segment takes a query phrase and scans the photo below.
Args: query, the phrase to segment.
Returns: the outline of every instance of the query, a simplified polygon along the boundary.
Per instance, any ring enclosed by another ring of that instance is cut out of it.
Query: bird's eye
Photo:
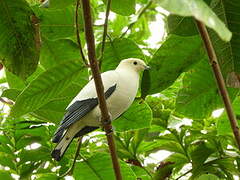
[[[135,61],[132,63],[135,65],[137,65],[137,62]]]

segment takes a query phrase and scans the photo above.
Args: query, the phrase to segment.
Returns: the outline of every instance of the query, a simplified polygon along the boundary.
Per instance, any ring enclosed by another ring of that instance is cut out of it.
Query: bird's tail
[[[51,154],[51,155],[56,161],[60,161],[62,157],[66,151],[76,134],[77,133],[84,127],[71,126],[73,127],[69,128],[68,128],[63,136],[57,144]]]

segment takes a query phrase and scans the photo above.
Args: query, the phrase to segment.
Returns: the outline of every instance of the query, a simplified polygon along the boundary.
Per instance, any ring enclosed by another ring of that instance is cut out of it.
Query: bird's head
[[[143,60],[135,58],[127,58],[129,59],[125,59],[121,61],[117,68],[130,68],[138,72],[150,69],[150,67],[146,65],[146,64]]]

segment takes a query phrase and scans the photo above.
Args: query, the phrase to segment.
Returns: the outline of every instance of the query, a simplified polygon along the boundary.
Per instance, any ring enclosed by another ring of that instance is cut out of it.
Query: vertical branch
[[[208,54],[210,63],[215,76],[218,87],[224,103],[225,107],[231,126],[232,130],[234,135],[239,149],[240,149],[240,136],[239,129],[235,114],[234,113],[231,103],[226,87],[225,83],[220,67],[218,63],[217,57],[210,38],[206,28],[204,24],[201,22],[197,20],[196,19],[197,26],[203,41]]]
[[[101,50],[101,54],[99,60],[99,66],[101,69],[102,59],[105,47],[105,43],[107,34],[108,24],[108,19],[110,11],[111,4],[111,0],[107,0],[107,5],[105,17],[104,28],[102,42]]]
[[[84,55],[81,43],[80,37],[79,33],[80,35],[79,26],[78,11],[80,3],[80,0],[77,0],[75,12],[75,20],[76,32],[76,36],[79,49],[80,54],[84,63],[87,67],[89,66],[87,61]]]
[[[90,8],[89,0],[82,0],[83,13],[84,19],[85,33],[86,43],[87,41],[88,54],[90,65],[95,84],[97,94],[99,102],[99,106],[101,111],[102,117],[102,123],[107,137],[109,149],[110,151],[115,174],[117,180],[121,180],[122,178],[119,164],[117,156],[115,144],[112,132],[112,127],[110,117],[108,111],[106,102],[104,94],[104,89],[101,77],[100,75],[98,63],[96,58],[94,37],[93,33],[92,20]]]

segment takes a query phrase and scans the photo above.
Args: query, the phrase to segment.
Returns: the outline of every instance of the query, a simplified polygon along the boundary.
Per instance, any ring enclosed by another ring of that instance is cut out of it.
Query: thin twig
[[[75,18],[76,34],[77,42],[79,47],[79,51],[83,61],[86,66],[89,67],[89,65],[84,55],[83,50],[81,43],[80,35],[78,17],[79,17],[78,15],[78,11],[80,4],[80,0],[77,0],[75,12]]]
[[[63,177],[64,177],[68,175],[72,175],[73,173],[73,172],[77,158],[80,154],[80,151],[82,143],[82,136],[78,138],[78,144],[76,152],[74,158],[72,165],[67,171],[67,172],[60,176]]]
[[[225,107],[231,126],[232,130],[234,135],[239,149],[240,149],[240,136],[238,124],[232,107],[228,92],[226,88],[225,82],[218,62],[217,57],[210,38],[206,28],[204,24],[201,22],[197,20],[196,19],[197,26],[204,43],[206,49],[208,54],[210,63],[215,76],[218,87],[224,103]]]
[[[15,103],[9,100],[6,100],[1,97],[0,98],[0,102],[2,102],[4,104],[13,105]]]
[[[140,10],[137,17],[137,20],[129,24],[125,32],[124,31],[120,37],[121,38],[123,38],[126,34],[137,22],[146,11],[151,5],[153,2],[153,0],[150,0],[147,4],[146,6],[141,9]]]
[[[101,119],[107,137],[109,149],[110,151],[115,174],[117,180],[121,180],[122,179],[119,162],[118,161],[114,139],[112,133],[112,127],[110,117],[108,111],[104,93],[104,89],[101,77],[100,75],[98,63],[96,58],[95,47],[94,37],[93,32],[92,19],[91,15],[90,8],[89,0],[82,0],[83,16],[84,16],[85,36],[87,44],[88,51],[88,55],[91,69],[95,84],[97,95],[98,96],[100,111],[101,109],[102,121]]]
[[[178,180],[192,171],[192,169],[189,170],[183,174],[178,177],[178,178],[175,179]]]
[[[111,0],[107,0],[107,6],[105,16],[104,28],[102,41],[101,52],[99,59],[99,67],[101,68],[103,54],[104,54],[105,43],[107,34],[108,24],[108,19],[110,11],[111,4]]]

